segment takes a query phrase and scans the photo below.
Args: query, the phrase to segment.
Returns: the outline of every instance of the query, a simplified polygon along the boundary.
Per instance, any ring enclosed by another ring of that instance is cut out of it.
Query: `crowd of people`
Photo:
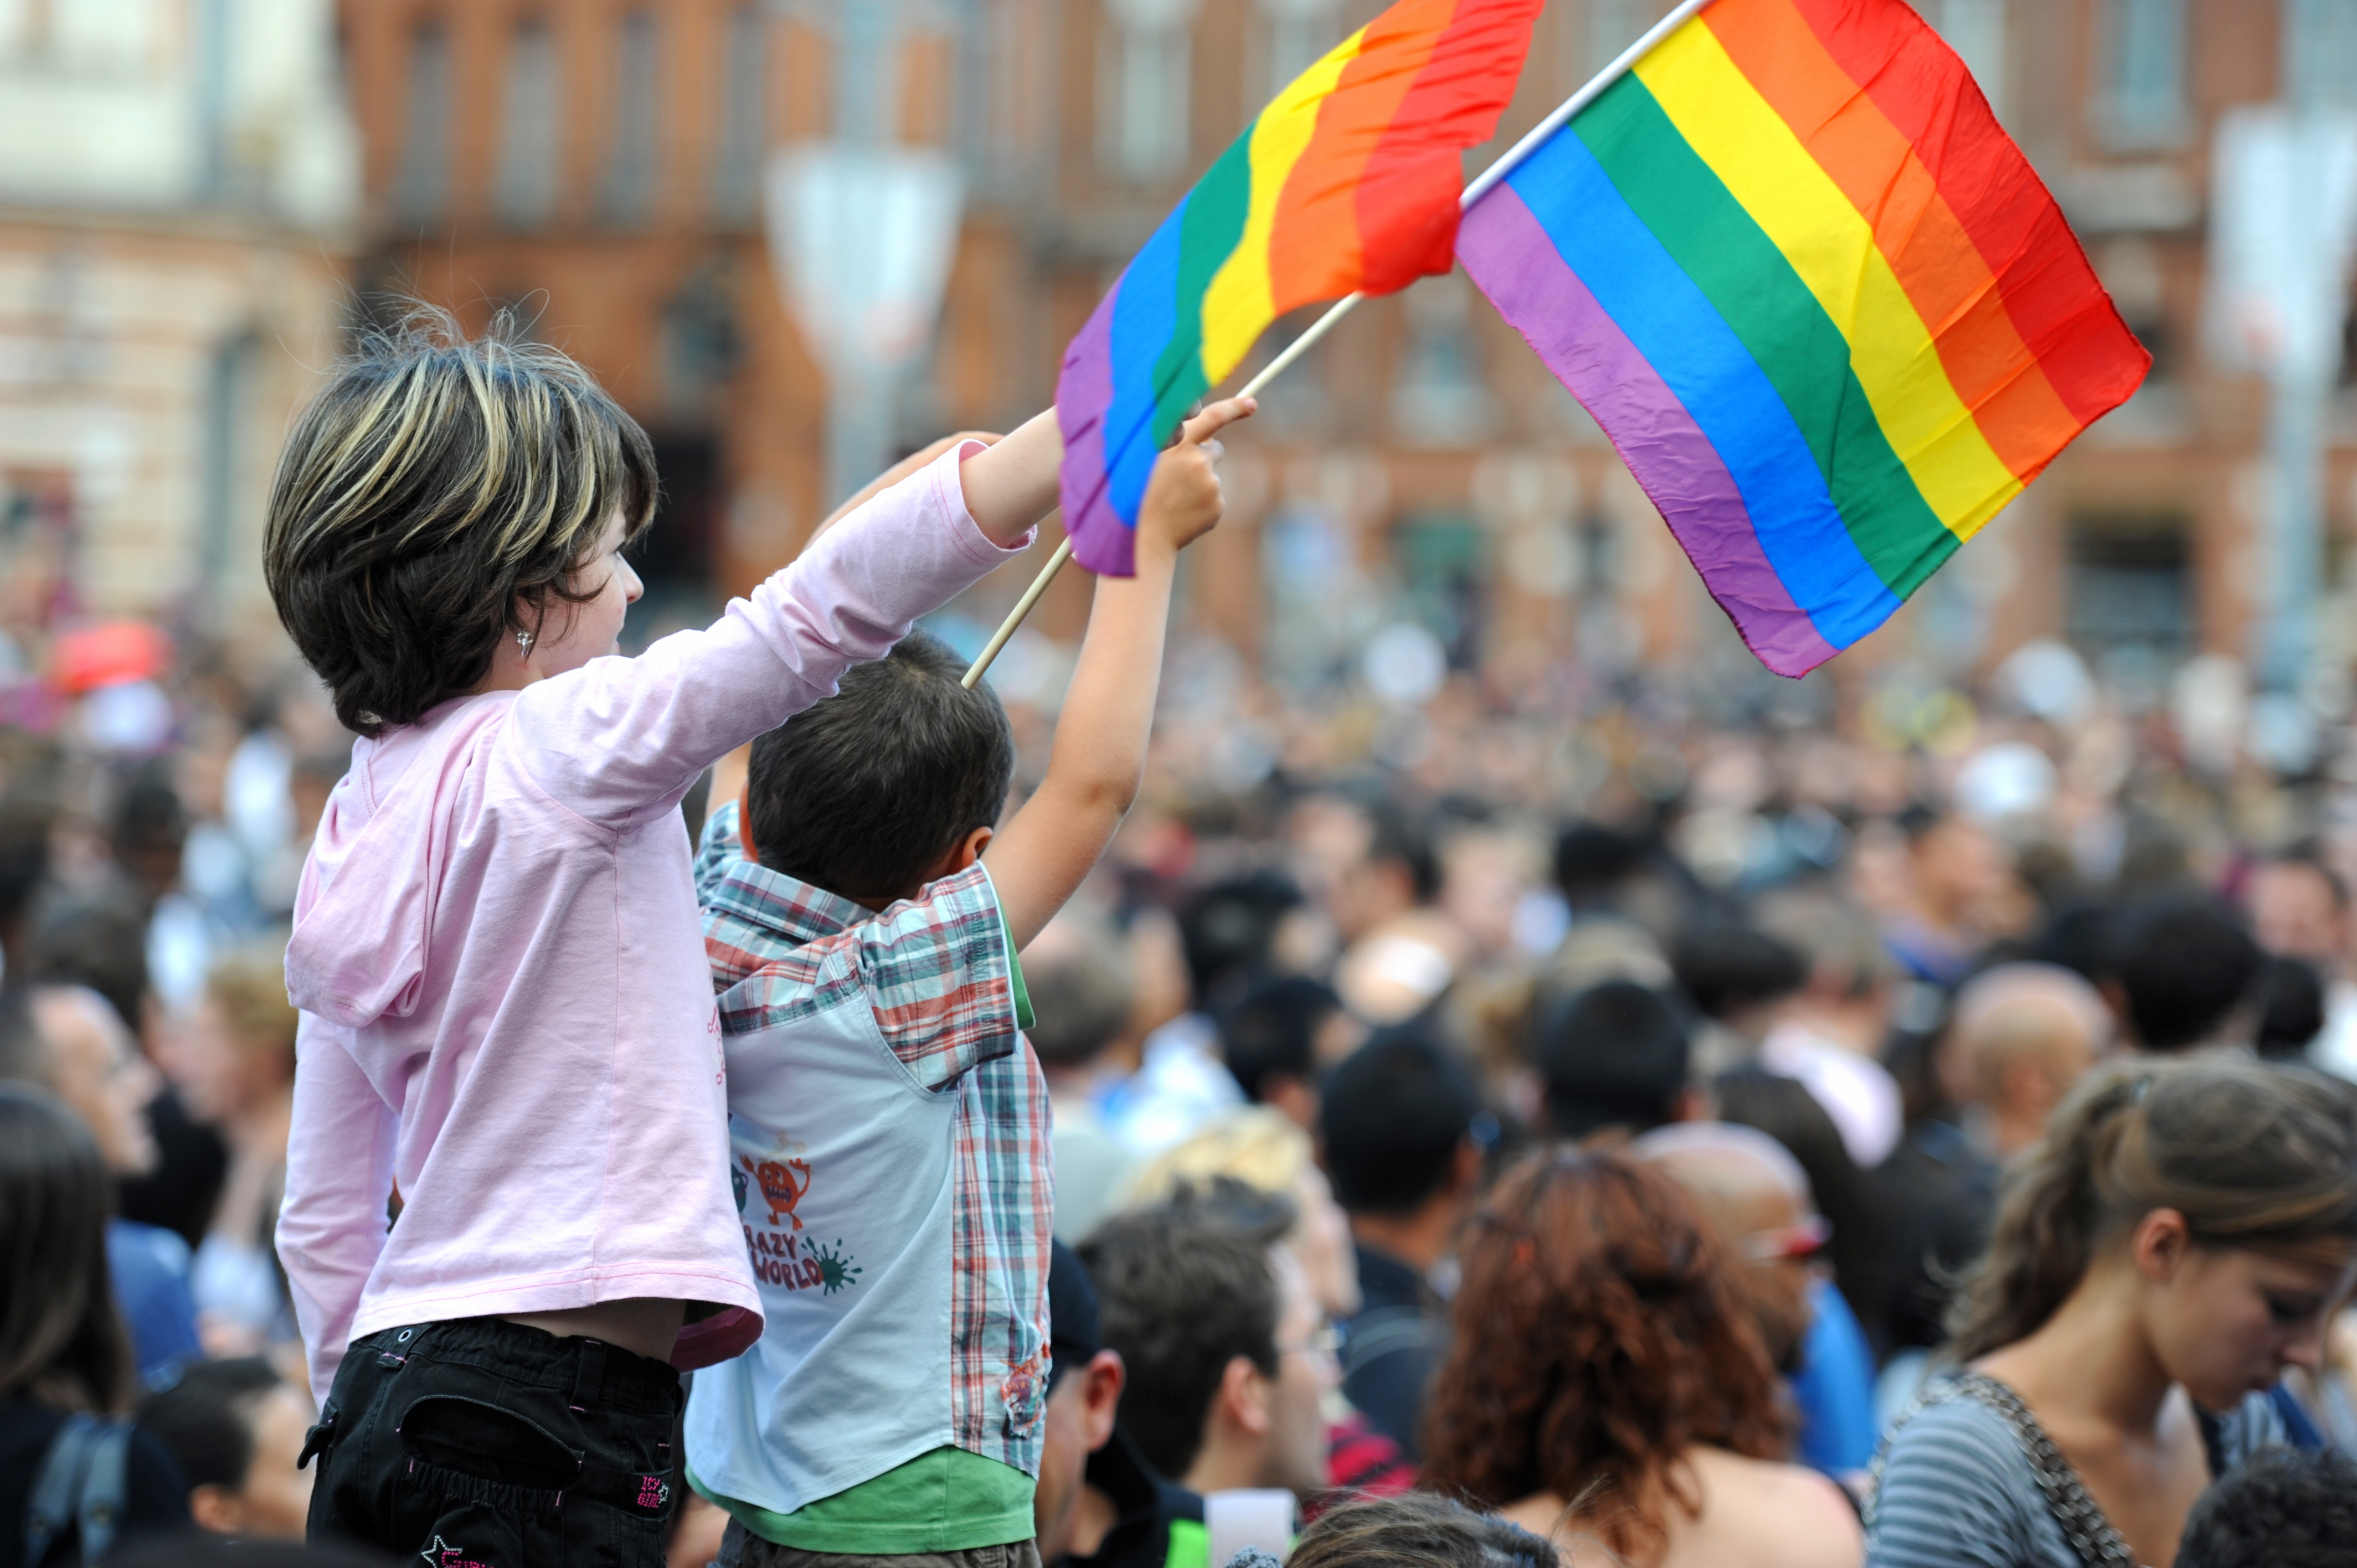
[[[1065,689],[965,693],[962,658],[910,624],[1020,545],[1053,488],[1033,430],[919,453],[721,624],[613,660],[652,479],[636,428],[554,354],[427,334],[386,338],[298,426],[274,505],[273,587],[308,668],[199,655],[12,705],[0,760],[0,1568],[88,1561],[165,1526],[506,1568],[530,1556],[780,1568],[858,1557],[990,1567],[1594,1565],[2356,1563],[2357,852],[2329,755],[2288,771],[2208,742],[2201,708],[2094,682],[2057,647],[2007,663],[1977,698],[1901,704],[1824,684],[1749,708],[1636,669],[1451,675],[1411,713],[1349,683],[1283,688],[1182,628],[1156,699],[1174,560],[1219,512],[1205,425],[1147,491],[1137,579],[1104,581]],[[443,555],[371,578],[393,521],[442,506]],[[578,474],[500,473],[468,419],[504,419],[506,446],[587,451]],[[380,425],[392,382],[459,432]]]

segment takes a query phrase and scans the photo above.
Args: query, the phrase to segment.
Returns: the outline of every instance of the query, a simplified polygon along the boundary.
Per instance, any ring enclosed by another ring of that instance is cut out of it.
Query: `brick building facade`
[[[955,426],[1006,427],[1049,401],[1060,349],[1137,243],[1275,87],[1378,6],[1367,0],[344,0],[350,92],[366,148],[367,286],[408,288],[479,318],[497,302],[526,305],[541,333],[586,359],[657,435],[673,506],[649,575],[682,599],[742,586],[794,548],[824,508],[826,380],[789,318],[760,231],[761,167],[775,149],[834,133],[846,4],[886,6],[892,42],[880,115],[895,140],[953,154],[967,178],[963,223],[933,352],[899,404],[902,445]],[[2357,5],[2331,0],[1925,0],[2072,217],[2098,269],[2158,360],[2147,388],[2084,440],[1846,667],[1910,657],[1955,674],[2034,635],[2067,634],[2099,658],[2159,663],[2201,650],[2241,652],[2260,602],[2265,395],[2257,381],[2208,365],[2201,345],[2210,137],[2221,110],[2274,97],[2287,25],[2309,29],[2301,53],[2342,65],[2319,78],[2357,86]],[[1235,525],[1212,538],[1192,573],[1193,612],[1265,662],[1313,670],[1384,615],[1415,615],[1463,660],[1533,668],[1574,649],[1606,665],[1686,653],[1717,669],[1735,644],[1601,435],[1458,275],[1363,307],[1276,388],[1231,459]],[[1551,0],[1501,141],[1472,156],[1486,162],[1662,11],[1657,0]],[[2325,496],[2330,538],[2357,528],[2357,397],[2335,403]],[[1040,624],[1070,636],[1086,602],[1079,582],[1060,584]],[[977,593],[977,615],[1013,596],[1014,568]]]

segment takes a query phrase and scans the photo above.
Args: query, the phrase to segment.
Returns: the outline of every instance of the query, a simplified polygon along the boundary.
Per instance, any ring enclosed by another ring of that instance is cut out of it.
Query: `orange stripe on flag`
[[[1268,263],[1275,311],[1280,315],[1303,304],[1349,294],[1360,286],[1365,268],[1355,200],[1365,166],[1447,28],[1458,0],[1405,0],[1366,27],[1358,50],[1322,104],[1311,140],[1286,176],[1271,231]]]
[[[1700,16],[1755,90],[1770,105],[1873,228],[1876,243],[1930,330],[1949,379],[2001,462],[2026,483],[2083,427],[2053,387],[2009,314],[1997,280],[1910,141],[1834,59],[1790,0],[1730,0],[1706,9]]]

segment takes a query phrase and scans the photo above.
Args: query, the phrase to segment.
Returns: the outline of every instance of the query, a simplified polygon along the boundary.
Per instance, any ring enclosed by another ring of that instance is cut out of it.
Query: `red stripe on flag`
[[[1514,88],[1542,0],[1462,0],[1426,69],[1420,72],[1369,162],[1358,196],[1358,226],[1370,258],[1361,287],[1372,294],[1395,290],[1427,274],[1447,271],[1451,263],[1463,177],[1460,150],[1489,139]]]
[[[1791,0],[1837,63],[1910,143],[1996,278],[2008,315],[2058,395],[2081,424],[2089,424],[2129,396],[2151,360],[2122,322],[2062,214],[2017,145],[2001,128],[1976,85],[1939,37],[1900,0]]]

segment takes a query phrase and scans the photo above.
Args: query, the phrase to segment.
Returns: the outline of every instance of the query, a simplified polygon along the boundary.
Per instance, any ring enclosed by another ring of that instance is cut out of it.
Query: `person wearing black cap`
[[[1043,1563],[1069,1568],[1208,1568],[1209,1547],[1201,1498],[1156,1477],[1115,1423],[1126,1372],[1120,1352],[1103,1347],[1098,1301],[1086,1265],[1060,1240],[1054,1245],[1049,1280],[1051,1368],[1034,1508],[1039,1555]]]

